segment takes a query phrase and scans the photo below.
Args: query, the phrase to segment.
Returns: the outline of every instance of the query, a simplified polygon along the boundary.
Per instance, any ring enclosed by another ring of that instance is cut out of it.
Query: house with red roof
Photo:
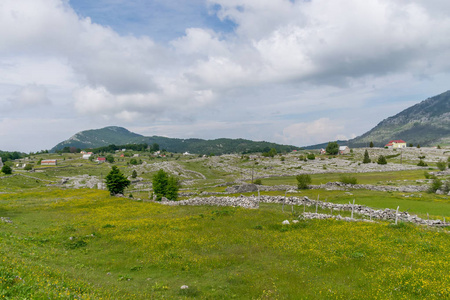
[[[106,158],[104,157],[99,157],[95,160],[100,163],[106,162]]]
[[[385,147],[390,149],[405,148],[407,147],[406,142],[402,140],[390,140],[385,146]]]

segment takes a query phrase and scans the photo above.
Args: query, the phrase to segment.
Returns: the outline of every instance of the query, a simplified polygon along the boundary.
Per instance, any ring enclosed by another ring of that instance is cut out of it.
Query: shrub
[[[131,177],[134,178],[138,177],[137,176],[137,174],[136,170],[133,170]]]
[[[307,159],[310,160],[315,160],[315,155],[312,153],[311,153],[307,155]]]
[[[111,155],[107,155],[105,158],[108,163],[114,163],[114,157]]]
[[[419,162],[417,165],[418,166],[424,167],[428,166],[421,158]]]
[[[258,185],[262,185],[262,180],[260,179],[256,179],[255,181],[254,179],[254,184]]]
[[[344,183],[345,184],[357,184],[357,180],[356,177],[352,176],[349,176],[344,175],[340,176],[340,182]]]
[[[378,158],[377,163],[381,165],[383,165],[387,164],[387,162],[386,158],[382,155],[381,154]]]
[[[445,170],[447,166],[446,162],[445,162],[441,160],[435,164],[437,165],[437,166],[440,171],[444,171]]]
[[[438,190],[441,189],[442,185],[443,185],[441,180],[437,178],[434,178],[432,182],[427,191],[429,193],[434,193]]]
[[[8,165],[6,164],[2,167],[1,172],[7,175],[8,175],[12,174],[12,168]]]
[[[26,164],[24,168],[24,170],[29,171],[33,169],[32,165],[30,164]]]
[[[311,175],[306,174],[296,175],[298,189],[308,189],[310,184],[312,180],[310,176]]]

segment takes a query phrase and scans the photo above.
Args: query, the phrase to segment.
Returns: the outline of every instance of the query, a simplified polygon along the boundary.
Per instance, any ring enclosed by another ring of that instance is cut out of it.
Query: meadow
[[[67,159],[73,167],[56,168],[48,167],[44,172],[22,173],[27,176],[0,176],[0,257],[0,299],[450,299],[450,240],[448,228],[435,228],[383,221],[371,223],[328,220],[306,220],[299,217],[304,207],[296,207],[283,211],[280,204],[260,204],[260,209],[247,209],[235,207],[189,206],[167,206],[148,201],[148,192],[134,193],[134,198],[110,196],[107,191],[84,188],[66,188],[49,183],[74,174],[70,169],[81,163],[85,168],[78,169],[80,174],[105,175],[109,166],[73,160]],[[338,203],[347,203],[355,198],[357,203],[380,208],[400,206],[422,216],[427,213],[434,218],[450,217],[450,203],[448,196],[423,193],[412,195],[361,190],[342,191],[304,190],[291,196],[306,196]],[[224,191],[225,187],[212,187],[221,175],[241,177],[241,171],[209,169],[207,159],[198,161],[186,158],[180,164],[206,175],[206,179],[199,178],[185,190],[207,189]],[[360,183],[383,184],[387,182],[415,181],[423,179],[423,170],[397,172],[356,174]],[[292,184],[293,176],[264,178],[263,185]],[[340,174],[313,174],[313,182],[331,181]],[[116,164],[129,175],[133,167],[122,161]],[[237,165],[246,165],[239,159],[234,159]],[[151,172],[139,176],[150,179]],[[282,225],[282,220],[289,220],[291,225]],[[284,191],[265,193],[283,195]]]

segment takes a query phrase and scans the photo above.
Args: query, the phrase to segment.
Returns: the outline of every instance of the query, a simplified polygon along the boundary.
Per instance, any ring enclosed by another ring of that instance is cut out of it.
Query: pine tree
[[[365,150],[363,161],[364,164],[372,162],[371,161],[367,150]]]
[[[372,141],[371,140],[369,147],[372,148],[374,147],[374,145]]]
[[[111,170],[106,177],[106,184],[107,188],[110,192],[111,195],[122,194],[126,187],[130,186],[130,182],[122,173],[117,167],[118,166],[113,166]]]
[[[387,160],[386,159],[383,155],[380,155],[378,158],[378,159],[377,163],[381,165],[383,165],[387,164]]]

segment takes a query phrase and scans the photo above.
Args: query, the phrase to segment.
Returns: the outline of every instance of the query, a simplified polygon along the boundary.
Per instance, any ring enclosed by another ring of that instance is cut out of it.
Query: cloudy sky
[[[425,99],[448,90],[450,81],[450,0],[134,0],[0,0],[0,150],[28,152],[51,148],[79,131],[117,125],[143,135],[157,135],[182,138],[196,137],[210,139],[225,137],[268,141],[301,146],[358,136],[371,129],[383,119]]]

